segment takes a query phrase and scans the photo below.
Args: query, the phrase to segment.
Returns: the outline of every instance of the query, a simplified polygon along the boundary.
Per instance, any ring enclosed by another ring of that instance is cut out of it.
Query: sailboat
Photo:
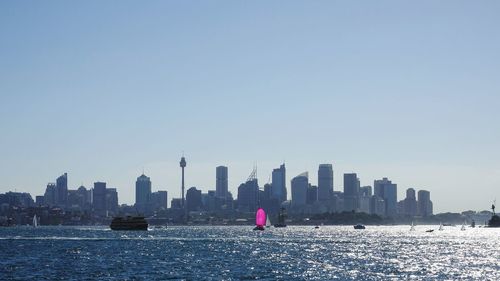
[[[410,231],[415,231],[415,229],[413,221],[412,221],[410,229]]]
[[[269,215],[267,215],[266,220],[266,225],[265,223],[266,228],[270,228],[272,225],[270,220]]]
[[[465,226],[465,222],[462,224],[461,231],[465,231],[466,230]]]
[[[259,208],[256,213],[256,225],[254,229],[252,230],[259,230],[263,231],[266,224],[266,215],[265,211],[261,208]]]
[[[33,218],[33,227],[36,227],[34,228],[38,227],[38,220],[36,214],[35,214]]]
[[[442,231],[443,229],[443,225],[441,222],[440,225],[439,230]]]

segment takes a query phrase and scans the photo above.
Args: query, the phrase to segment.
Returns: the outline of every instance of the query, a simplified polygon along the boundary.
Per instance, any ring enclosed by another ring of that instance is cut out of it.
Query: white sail
[[[267,216],[266,223],[266,227],[270,227],[272,225],[270,219],[268,215]]]
[[[441,222],[440,225],[439,230],[442,231],[443,229],[443,225]]]
[[[410,231],[414,231],[415,229],[413,221],[412,220]]]
[[[35,214],[33,218],[33,227],[38,227],[38,222],[36,214]]]
[[[461,229],[462,231],[466,230],[465,225],[465,221],[462,225]]]

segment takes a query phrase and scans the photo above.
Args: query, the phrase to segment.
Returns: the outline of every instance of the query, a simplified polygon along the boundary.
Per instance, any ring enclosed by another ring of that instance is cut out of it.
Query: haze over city
[[[92,1],[83,3],[49,2],[0,2],[0,93],[0,178],[0,193],[15,190],[41,195],[48,183],[67,171],[70,189],[102,180],[119,191],[119,203],[134,203],[135,180],[144,171],[151,179],[154,190],[168,190],[170,198],[179,197],[181,184],[179,160],[183,152],[186,157],[186,187],[196,186],[204,191],[215,188],[215,166],[224,165],[229,167],[229,189],[233,194],[257,164],[259,183],[267,183],[272,170],[285,161],[287,168],[287,188],[292,177],[309,170],[310,181],[315,184],[318,164],[333,163],[335,191],[342,190],[344,173],[356,172],[362,185],[373,185],[373,180],[388,177],[398,185],[398,197],[403,199],[406,188],[425,189],[431,192],[436,212],[488,209],[493,199],[500,196],[499,131],[500,107],[498,12],[500,4],[493,2],[483,6],[459,1],[427,1],[416,4],[391,1],[356,3],[323,2],[319,3],[289,2],[287,6],[271,3],[224,2],[221,6],[201,2],[194,6],[186,2],[109,2]]]

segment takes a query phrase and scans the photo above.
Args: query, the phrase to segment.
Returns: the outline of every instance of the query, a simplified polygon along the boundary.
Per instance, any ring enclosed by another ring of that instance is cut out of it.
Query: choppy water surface
[[[205,226],[201,227],[169,227],[165,229],[153,229],[146,232],[114,231],[98,227],[40,227],[35,229],[28,227],[0,228],[0,280],[151,280],[180,279],[195,280],[244,279],[321,280],[344,279],[378,280],[423,279],[454,280],[459,279],[500,280],[500,229],[472,228],[462,231],[457,227],[447,227],[441,232],[434,226],[417,226],[415,231],[410,232],[408,226],[368,226],[366,230],[355,230],[350,226],[323,226],[318,230],[310,226],[267,229],[263,232],[254,232],[250,226]],[[425,233],[428,228],[435,228],[434,233]]]

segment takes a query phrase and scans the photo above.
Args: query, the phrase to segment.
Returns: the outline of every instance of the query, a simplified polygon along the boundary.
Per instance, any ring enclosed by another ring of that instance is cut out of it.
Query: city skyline
[[[289,190],[291,177],[309,170],[309,181],[316,183],[317,164],[333,163],[335,189],[342,188],[343,173],[357,173],[362,185],[372,185],[373,180],[387,177],[398,184],[398,197],[403,198],[405,188],[430,189],[437,211],[486,210],[494,198],[500,198],[499,130],[500,114],[499,54],[500,40],[496,35],[500,20],[496,13],[500,4],[492,1],[488,5],[451,1],[415,3],[384,1],[375,3],[301,2],[256,4],[240,2],[192,5],[184,2],[135,2],[27,3],[1,1],[0,6],[0,35],[7,40],[0,47],[0,126],[1,130],[0,192],[16,190],[37,194],[56,176],[68,171],[70,188],[102,181],[117,189],[123,202],[133,203],[134,182],[144,167],[156,190],[167,190],[173,196],[180,194],[179,157],[184,150],[190,162],[186,168],[186,189],[195,186],[204,190],[215,189],[214,168],[221,165],[229,167],[229,190],[233,193],[257,163],[259,182],[265,183],[274,169],[284,162],[288,165],[286,183]]]

